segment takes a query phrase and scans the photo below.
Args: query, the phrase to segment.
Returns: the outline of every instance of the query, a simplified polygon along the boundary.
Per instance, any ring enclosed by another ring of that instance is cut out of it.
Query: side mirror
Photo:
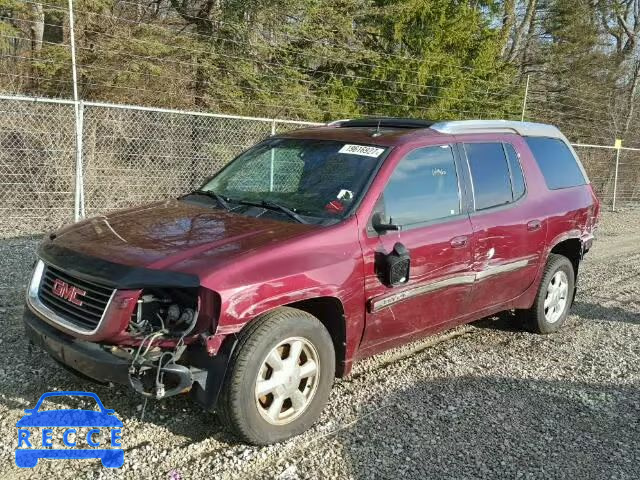
[[[387,231],[397,231],[401,229],[400,225],[389,223],[385,223],[386,220],[381,212],[375,212],[372,217],[372,226],[374,230],[378,233],[383,233]]]
[[[392,252],[381,257],[379,267],[379,274],[384,284],[390,287],[394,287],[408,282],[410,273],[410,255],[407,249],[403,244],[398,242],[394,246]]]

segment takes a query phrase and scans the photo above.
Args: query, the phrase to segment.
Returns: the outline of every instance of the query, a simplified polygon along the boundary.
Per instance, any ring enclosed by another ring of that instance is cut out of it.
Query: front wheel
[[[257,319],[242,332],[230,361],[229,369],[218,404],[218,413],[223,422],[234,433],[248,443],[263,445],[278,442],[299,434],[310,428],[317,419],[325,405],[333,382],[335,370],[335,354],[331,337],[320,321],[308,313],[291,308],[280,308]]]
[[[545,267],[540,284],[533,306],[529,309],[520,313],[530,329],[535,332],[545,334],[555,332],[561,328],[565,322],[573,297],[575,281],[575,275],[573,265],[569,259],[561,255],[551,254]]]

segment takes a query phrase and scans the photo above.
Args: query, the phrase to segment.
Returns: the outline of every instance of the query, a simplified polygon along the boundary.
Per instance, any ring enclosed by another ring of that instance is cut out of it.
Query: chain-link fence
[[[305,122],[202,113],[85,102],[81,104],[82,173],[77,180],[74,104],[68,100],[39,100],[22,97],[0,97],[0,226],[3,237],[33,234],[55,228],[84,214],[89,216],[179,195],[200,185],[206,177],[214,174],[240,152],[272,134],[313,124]],[[608,204],[640,203],[640,150],[605,146],[574,144],[601,200]],[[78,208],[75,204],[76,193],[79,197]]]
[[[187,114],[162,111],[125,109],[100,106],[84,106],[84,139],[83,144],[85,204],[86,214],[90,215],[177,195],[200,185],[205,178],[216,172],[240,152],[271,134],[273,121],[210,116],[199,114]]]
[[[578,154],[588,174],[592,184],[601,201],[615,209],[617,205],[635,205],[640,204],[640,149],[623,147],[616,148],[615,146],[574,144],[574,148]]]
[[[619,164],[619,170],[617,178],[617,199],[622,203],[635,205],[640,204],[640,149],[628,150],[622,149],[620,153]]]
[[[81,198],[79,214],[94,215],[179,195],[200,185],[205,178],[215,173],[239,153],[270,135],[313,124],[306,122],[177,111],[86,102],[81,104],[82,132],[82,176],[76,190],[75,121],[73,102],[66,101],[0,97],[0,226],[3,237],[33,234],[55,228],[76,218],[74,204],[77,190]]]
[[[55,227],[74,219],[75,163],[75,118],[72,104],[58,103],[36,103],[17,100],[0,100],[0,229],[3,237],[34,233]]]

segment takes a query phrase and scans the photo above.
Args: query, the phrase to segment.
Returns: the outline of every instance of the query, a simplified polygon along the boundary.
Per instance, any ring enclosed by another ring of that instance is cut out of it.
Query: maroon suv
[[[348,375],[355,360],[430,334],[506,310],[515,310],[535,332],[550,333],[562,327],[574,297],[579,263],[591,245],[600,207],[581,164],[565,137],[554,126],[504,121],[432,122],[382,118],[344,121],[274,136],[247,150],[197,190],[178,198],[82,221],[49,235],[39,247],[39,256],[28,291],[25,321],[28,336],[65,366],[91,379],[128,385],[146,397],[161,398],[187,392],[208,409],[215,409],[226,424],[244,440],[259,445],[283,440],[312,426],[328,398],[334,377]]]

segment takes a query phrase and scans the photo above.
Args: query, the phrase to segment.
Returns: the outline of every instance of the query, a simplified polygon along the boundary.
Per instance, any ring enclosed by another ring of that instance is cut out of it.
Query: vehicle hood
[[[102,412],[86,410],[72,409],[60,409],[34,413],[23,416],[16,424],[17,427],[123,427],[122,423],[117,417]]]
[[[156,269],[179,270],[182,263],[197,256],[206,259],[207,266],[215,266],[217,262],[228,261],[234,257],[254,251],[321,227],[241,215],[206,206],[179,200],[168,200],[163,202],[91,218],[63,229],[47,242],[71,251],[123,265]]]

